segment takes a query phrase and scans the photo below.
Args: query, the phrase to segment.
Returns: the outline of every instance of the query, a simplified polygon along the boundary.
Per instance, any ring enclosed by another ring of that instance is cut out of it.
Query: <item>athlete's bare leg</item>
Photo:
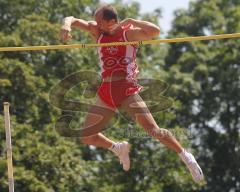
[[[84,124],[83,129],[91,129],[98,133],[91,136],[85,137],[82,138],[82,142],[85,144],[92,145],[99,147],[107,148],[111,147],[114,143],[114,142],[106,137],[101,133],[100,133],[114,115],[115,114],[115,110],[112,108],[108,106],[97,96],[95,104],[90,110],[86,117]],[[100,109],[96,106],[99,106],[103,108],[103,110],[98,110]],[[93,127],[94,125],[94,129],[89,127]]]
[[[101,131],[115,114],[115,110],[106,105],[99,97],[97,97],[95,105],[93,106],[87,115],[84,125],[83,129],[85,129],[87,134],[85,135],[91,135],[92,131],[97,132],[98,133],[94,135],[89,137],[83,137],[82,139],[82,143],[90,145],[94,145],[98,147],[106,148],[112,151],[119,158],[120,162],[122,165],[124,170],[127,171],[130,169],[129,149],[130,145],[126,142],[118,142],[116,143],[106,137],[101,133],[100,134]],[[101,108],[97,107],[100,106]]]
[[[124,110],[138,123],[148,132],[148,134],[159,140],[161,143],[167,146],[172,149],[178,153],[182,152],[183,148],[180,144],[171,133],[171,132],[165,129],[161,128],[159,128],[153,117],[150,112],[147,106],[140,96],[137,94],[135,94],[130,96],[122,102],[121,107]]]
[[[185,163],[189,170],[195,182],[199,182],[203,180],[203,173],[200,167],[192,154],[186,151],[168,130],[161,128],[159,128],[151,114],[145,103],[142,99],[138,94],[136,94],[129,97],[125,100],[122,103],[122,108],[136,121],[152,136],[159,140],[162,143],[177,152],[184,163]]]

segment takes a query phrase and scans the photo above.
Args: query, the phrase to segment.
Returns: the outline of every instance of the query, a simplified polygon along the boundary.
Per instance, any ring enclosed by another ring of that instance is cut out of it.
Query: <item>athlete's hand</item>
[[[130,18],[129,18],[122,20],[119,24],[119,26],[124,26],[129,24],[133,24],[134,19]]]
[[[72,36],[70,32],[71,32],[71,29],[67,29],[67,28],[63,26],[60,31],[60,38],[61,42],[63,42],[64,43],[72,38]]]
[[[114,26],[113,30],[114,30],[119,27],[125,26],[129,24],[133,24],[134,23],[134,19],[130,18],[126,18],[128,19],[125,19],[120,22]]]

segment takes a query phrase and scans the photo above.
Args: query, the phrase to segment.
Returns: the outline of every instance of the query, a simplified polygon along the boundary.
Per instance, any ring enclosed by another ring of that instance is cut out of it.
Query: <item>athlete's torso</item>
[[[98,49],[99,57],[100,61],[101,73],[103,79],[109,77],[121,76],[126,78],[127,79],[135,79],[136,76],[139,71],[138,72],[138,67],[136,63],[136,60],[137,46],[128,45],[126,46],[115,46],[99,47]],[[125,26],[114,35],[113,36],[101,34],[96,42],[100,43],[121,42],[123,42],[128,41],[126,35],[126,31],[132,26],[130,25],[126,26]]]

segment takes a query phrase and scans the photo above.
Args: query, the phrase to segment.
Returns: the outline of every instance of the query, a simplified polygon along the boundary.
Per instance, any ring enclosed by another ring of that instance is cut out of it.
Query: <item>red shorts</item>
[[[102,82],[97,91],[98,96],[109,106],[113,108],[116,108],[120,106],[122,102],[123,101],[129,96],[138,93],[144,87],[138,84],[137,85],[137,81],[119,80],[118,81],[106,82]]]

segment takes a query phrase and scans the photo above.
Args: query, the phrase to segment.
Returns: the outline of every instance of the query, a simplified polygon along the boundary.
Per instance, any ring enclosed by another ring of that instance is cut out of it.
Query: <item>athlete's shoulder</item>
[[[99,37],[100,33],[100,32],[97,26],[97,22],[95,21],[88,21],[89,28],[89,32],[92,33],[90,34],[96,38]]]
[[[94,32],[98,31],[97,25],[96,21],[88,21],[89,29],[90,32]]]

